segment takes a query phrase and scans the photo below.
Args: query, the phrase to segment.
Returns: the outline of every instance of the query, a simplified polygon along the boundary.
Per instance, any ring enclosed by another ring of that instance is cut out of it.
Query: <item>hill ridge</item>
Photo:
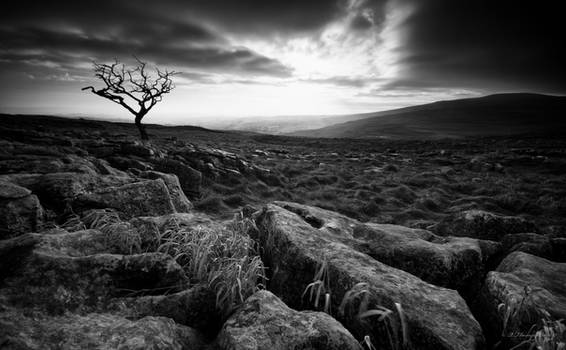
[[[366,118],[340,123],[317,129],[304,130],[291,133],[287,135],[296,136],[334,138],[386,138],[413,139],[418,138],[431,139],[473,136],[517,135],[522,134],[555,132],[566,129],[566,120],[562,117],[566,111],[566,96],[559,96],[528,93],[502,93],[472,98],[440,101],[426,104],[379,112]],[[541,119],[541,113],[545,118]]]

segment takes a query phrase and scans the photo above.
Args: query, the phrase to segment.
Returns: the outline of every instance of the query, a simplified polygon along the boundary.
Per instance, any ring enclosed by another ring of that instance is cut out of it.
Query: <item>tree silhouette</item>
[[[125,64],[120,64],[117,59],[113,64],[102,64],[94,62],[94,68],[95,76],[101,79],[106,86],[98,90],[91,86],[82,88],[82,90],[91,90],[92,93],[110,100],[122,106],[135,116],[135,124],[139,131],[142,140],[148,140],[149,138],[144,126],[141,122],[145,115],[154,107],[156,103],[161,101],[164,94],[171,92],[174,87],[171,77],[177,73],[173,71],[161,71],[156,67],[157,78],[154,79],[146,70],[146,63],[140,60],[136,57],[137,65],[133,68],[126,68]]]

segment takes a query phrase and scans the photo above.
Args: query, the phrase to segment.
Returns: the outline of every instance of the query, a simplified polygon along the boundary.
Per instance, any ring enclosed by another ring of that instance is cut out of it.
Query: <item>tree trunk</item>
[[[145,114],[137,114],[135,118],[135,124],[137,127],[139,131],[141,140],[145,141],[149,140],[149,137],[146,131],[145,127],[146,126],[142,124],[141,121]]]

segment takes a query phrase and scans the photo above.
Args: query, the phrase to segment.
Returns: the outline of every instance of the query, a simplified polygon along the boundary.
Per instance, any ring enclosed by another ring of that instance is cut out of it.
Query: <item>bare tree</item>
[[[174,87],[171,77],[177,73],[173,71],[161,71],[156,67],[157,77],[154,79],[146,70],[146,63],[140,60],[136,56],[137,66],[133,68],[126,68],[124,64],[120,64],[117,59],[113,64],[102,64],[94,62],[94,68],[95,76],[99,78],[104,82],[106,86],[98,90],[91,86],[86,87],[81,90],[91,90],[92,93],[110,100],[122,106],[135,116],[135,124],[139,131],[142,140],[148,140],[149,138],[144,126],[141,122],[145,115],[154,107],[156,103],[161,101],[164,94],[171,92]]]

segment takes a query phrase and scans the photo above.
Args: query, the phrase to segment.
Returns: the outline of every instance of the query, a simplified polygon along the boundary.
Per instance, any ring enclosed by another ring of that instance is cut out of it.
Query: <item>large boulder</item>
[[[143,158],[149,158],[155,155],[155,151],[150,147],[139,142],[134,142],[130,143],[121,143],[120,153],[127,155],[131,155]]]
[[[42,222],[43,213],[43,209],[37,196],[33,194],[28,189],[9,182],[0,182],[0,239],[12,237],[24,233],[38,230]]]
[[[155,171],[146,171],[139,174],[139,176],[145,178],[154,180],[158,179],[162,179],[167,187],[171,196],[173,204],[177,212],[188,212],[193,208],[192,203],[188,199],[184,193],[181,187],[179,180],[177,176],[173,174],[167,174]]]
[[[92,175],[98,173],[98,169],[92,161],[92,157],[88,158],[70,154],[73,150],[64,150],[65,154],[54,151],[49,151],[49,148],[43,147],[30,147],[28,150],[15,148],[9,156],[3,157],[0,161],[0,173],[8,174],[9,173],[50,173],[67,172],[86,173]],[[47,152],[44,154],[41,152]]]
[[[338,310],[342,301],[354,287],[364,283],[368,301],[367,306],[371,308],[384,307],[390,310],[396,310],[396,303],[401,304],[403,311],[396,321],[406,320],[395,324],[405,324],[407,340],[414,348],[425,349],[474,349],[483,347],[484,341],[480,326],[474,318],[463,299],[456,291],[432,285],[411,274],[384,264],[353,248],[337,235],[312,225],[296,214],[275,205],[268,205],[256,221],[261,232],[260,240],[264,261],[273,271],[270,281],[269,288],[283,299],[290,307],[299,308],[304,306],[303,293],[309,284],[313,283],[316,274],[326,276],[324,282],[329,293],[331,309]],[[357,338],[361,338],[370,333],[374,344],[385,345],[388,334],[384,327],[368,327],[367,322],[354,315],[345,315],[340,319]],[[397,328],[395,334],[402,334],[401,330]]]
[[[533,233],[519,233],[517,234],[509,234],[504,236],[501,241],[504,249],[507,253],[507,255],[515,251],[520,251],[558,262],[566,262],[566,239]]]
[[[124,177],[128,175],[124,172],[113,167],[105,160],[103,159],[93,158],[92,157],[91,162],[96,169],[99,174],[104,175],[109,175],[120,176]]]
[[[219,331],[221,326],[221,322],[219,313],[215,312],[216,308],[215,303],[216,297],[213,291],[206,285],[198,284],[188,289],[175,293],[164,295],[119,298],[113,299],[111,308],[118,312],[129,319],[147,316],[161,316],[171,318],[177,323],[192,327],[198,330],[210,338],[214,337]]]
[[[52,313],[78,310],[83,312],[97,310],[113,297],[136,295],[161,294],[165,292],[176,292],[184,289],[188,282],[183,269],[170,256],[160,253],[148,253],[133,255],[101,254],[73,257],[40,247],[31,253],[17,273],[6,279],[3,294],[8,296],[13,304],[38,307]]]
[[[498,254],[501,245],[497,242],[487,241],[463,237],[444,237],[438,236],[426,230],[410,228],[398,225],[369,223],[363,224],[355,220],[334,212],[315,207],[287,202],[273,202],[277,205],[297,214],[312,226],[357,250],[385,264],[408,272],[420,278],[429,283],[457,290],[463,295],[473,297],[473,293],[478,290],[485,275],[487,267]]]
[[[109,175],[103,176],[93,174],[66,172],[62,173],[38,174],[18,174],[0,175],[0,181],[8,181],[18,185],[29,189],[38,196],[43,206],[56,211],[61,212],[67,209],[78,196],[108,187],[115,187],[134,182],[135,178]]]
[[[0,284],[5,277],[10,275],[18,270],[25,259],[40,240],[37,234],[27,233],[8,239],[0,240]]]
[[[477,238],[498,241],[506,234],[536,232],[537,228],[533,223],[523,218],[516,216],[504,216],[480,210],[469,210],[459,213],[453,214],[445,218],[434,227],[434,231],[440,235],[446,236],[446,235]]]
[[[166,158],[167,159],[159,159],[154,161],[155,169],[161,172],[174,174],[178,177],[181,187],[186,195],[193,199],[200,197],[201,191],[202,175],[200,171],[196,170],[180,161]]]
[[[109,163],[113,166],[121,170],[127,170],[136,169],[141,171],[145,171],[151,169],[151,167],[148,163],[135,159],[125,157],[116,156],[108,158]]]
[[[496,337],[501,334],[510,334],[514,332],[521,332],[525,333],[531,330],[531,327],[541,320],[546,312],[554,319],[566,319],[566,268],[566,263],[558,263],[520,251],[512,253],[503,260],[496,270],[488,273],[482,292],[486,321],[493,326],[491,337]],[[510,315],[506,321],[506,329],[502,329],[506,311]]]
[[[0,316],[0,346],[4,349],[24,349],[28,350],[57,349],[117,349],[128,350],[161,349],[165,350],[178,349],[204,349],[204,342],[201,335],[192,328],[177,324],[172,319],[161,317],[145,317],[138,320],[130,320],[122,317],[109,314],[91,313],[83,315],[69,314],[58,316],[49,316],[41,314],[25,313],[3,307]]]
[[[171,196],[167,187],[162,179],[156,179],[131,183],[119,186],[111,186],[79,195],[74,201],[73,206],[80,208],[113,208],[123,213],[126,217],[147,216],[156,216],[174,213],[175,211]]]
[[[221,349],[232,350],[245,350],[249,349],[264,350],[309,349],[362,350],[359,343],[341,324],[326,313],[306,311],[301,312],[293,310],[285,305],[280,299],[268,291],[258,291],[247,299],[243,305],[226,321],[218,338],[218,343]]]
[[[106,228],[102,231],[95,229],[80,230],[72,232],[61,231],[62,232],[39,235],[40,239],[39,247],[46,250],[74,257],[85,256],[104,253],[115,254],[131,254],[140,252],[149,245],[144,243],[141,233],[133,227],[127,222],[121,222]],[[152,239],[157,241],[157,238]]]

